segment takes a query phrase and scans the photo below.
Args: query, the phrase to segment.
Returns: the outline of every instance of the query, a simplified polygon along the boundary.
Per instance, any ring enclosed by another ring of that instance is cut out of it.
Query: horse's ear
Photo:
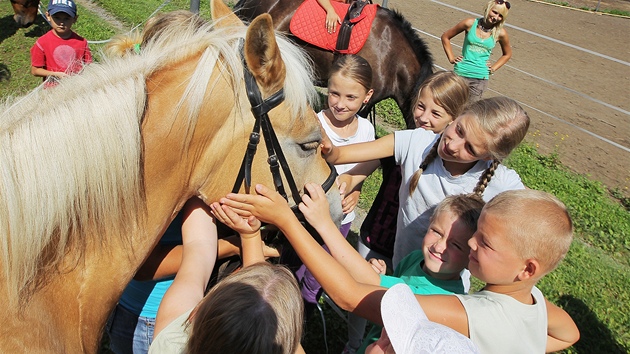
[[[242,26],[244,26],[243,22],[233,12],[222,0],[211,0],[210,2],[212,19],[216,24],[217,27]]]
[[[282,88],[286,74],[286,68],[281,56],[280,50],[277,44],[271,16],[266,13],[255,18],[251,23],[247,31],[245,44],[244,48],[246,64],[260,85],[264,94],[272,94]]]

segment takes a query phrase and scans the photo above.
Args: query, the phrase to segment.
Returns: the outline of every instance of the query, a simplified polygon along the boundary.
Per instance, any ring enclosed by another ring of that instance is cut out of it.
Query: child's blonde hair
[[[540,277],[556,268],[560,261],[564,258],[570,247],[573,236],[573,226],[571,218],[564,204],[554,196],[545,192],[528,189],[507,191],[500,193],[487,203],[483,210],[484,213],[490,213],[494,216],[502,219],[511,229],[505,237],[509,239],[517,254],[522,260],[531,259],[537,260],[543,268]]]
[[[159,33],[166,28],[171,28],[175,25],[179,25],[183,28],[193,27],[198,29],[208,23],[196,14],[186,10],[178,10],[157,15],[148,19],[141,33],[136,31],[126,34],[115,36],[109,43],[104,46],[103,51],[108,57],[124,56],[135,53],[137,54],[142,46],[146,46],[149,41],[154,40]]]
[[[509,10],[506,5],[505,1],[500,4],[495,1],[497,0],[489,0],[484,9],[484,19],[488,18],[488,16],[492,8],[496,6],[496,10],[502,15],[502,19],[495,25],[493,26],[492,30],[491,35],[495,42],[498,41],[499,35],[508,15]]]
[[[192,318],[192,330],[187,345],[187,353],[206,353],[210,352],[244,354],[256,353],[263,354],[294,354],[301,340],[303,321],[303,304],[299,288],[294,276],[286,267],[262,262],[242,269],[222,280],[213,287],[199,305]]]
[[[357,82],[365,88],[366,92],[372,89],[372,85],[373,75],[371,66],[363,57],[356,55],[342,55],[335,59],[332,65],[328,79],[330,79],[333,75],[338,74]]]
[[[477,101],[468,105],[462,114],[468,114],[476,117],[480,128],[487,138],[486,147],[493,160],[492,164],[483,172],[473,192],[481,196],[493,176],[496,169],[502,160],[522,141],[526,134],[530,123],[529,116],[516,101],[506,97],[494,97]],[[438,155],[437,150],[441,137],[435,143],[411,179],[409,188],[410,196],[414,192],[422,173],[426,168]]]
[[[458,195],[452,195],[445,198],[438,204],[433,207],[432,213],[429,221],[433,223],[436,218],[443,213],[446,212],[450,213],[458,219],[462,221],[467,228],[474,233],[477,228],[477,222],[485,203],[479,195],[475,194],[460,194]]]
[[[465,106],[468,101],[469,93],[468,85],[464,79],[451,71],[438,71],[427,78],[419,88],[417,96],[415,100],[416,104],[420,99],[421,94],[424,89],[429,90],[435,103],[441,107],[454,119],[460,115]]]

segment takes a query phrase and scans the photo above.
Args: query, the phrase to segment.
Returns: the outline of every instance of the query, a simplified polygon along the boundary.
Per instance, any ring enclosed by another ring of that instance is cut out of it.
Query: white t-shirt
[[[401,166],[402,176],[402,181],[399,193],[400,206],[397,223],[397,232],[394,247],[393,262],[394,268],[408,253],[421,248],[423,239],[428,228],[430,215],[428,209],[442,201],[447,196],[472,192],[483,172],[491,165],[491,161],[480,161],[464,174],[454,177],[444,168],[442,159],[438,156],[429,164],[419,180],[417,188],[410,198],[409,193],[409,186],[411,179],[439,136],[430,131],[419,128],[414,130],[395,131],[395,147],[394,156],[397,164]],[[488,201],[502,191],[518,189],[524,189],[524,185],[516,172],[500,164],[483,194],[483,200]]]
[[[317,115],[327,135],[334,146],[340,146],[371,141],[375,140],[375,130],[373,125],[368,120],[357,115],[358,123],[357,131],[351,136],[347,138],[343,138],[331,129],[324,115],[324,111],[320,111]],[[338,174],[341,174],[346,172],[353,168],[357,164],[343,164],[334,166]],[[355,212],[353,211],[350,213],[345,215],[341,225],[352,222],[355,217]]]
[[[470,338],[479,349],[481,353],[489,354],[500,353],[521,354],[546,353],[548,319],[546,305],[544,297],[538,288],[534,287],[532,293],[535,303],[531,305],[522,303],[507,295],[484,290],[471,295],[462,295],[456,294],[465,309],[468,319]]]
[[[166,326],[154,338],[149,348],[149,354],[171,353],[176,354],[185,353],[185,349],[189,338],[191,327],[186,323],[189,317],[194,308],[191,309],[183,313]]]

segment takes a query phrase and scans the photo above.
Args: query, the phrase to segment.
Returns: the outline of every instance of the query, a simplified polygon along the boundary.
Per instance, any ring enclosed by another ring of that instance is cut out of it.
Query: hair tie
[[[134,52],[137,54],[140,54],[141,48],[141,47],[140,43],[137,43],[133,45]]]

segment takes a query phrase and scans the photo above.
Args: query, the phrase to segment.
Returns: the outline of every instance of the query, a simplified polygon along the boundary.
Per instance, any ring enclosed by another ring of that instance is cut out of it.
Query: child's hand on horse
[[[235,194],[231,193],[220,200],[221,204],[232,208],[233,211],[242,217],[254,216],[260,221],[273,224],[278,226],[289,217],[296,218],[288,205],[286,200],[279,194],[275,191],[261,184],[256,184],[255,189],[258,195],[248,194]]]
[[[322,139],[320,145],[321,150],[320,150],[322,155],[327,162],[335,164],[335,161],[333,161],[337,158],[336,154],[337,150],[333,144],[332,143],[330,139],[322,128]]]
[[[304,186],[309,195],[305,194],[302,198],[302,202],[299,206],[299,210],[303,213],[308,223],[312,225],[315,229],[319,229],[318,227],[323,226],[324,222],[329,221],[334,224],[330,215],[330,207],[325,192],[319,184],[309,182]]]
[[[228,205],[222,205],[216,202],[215,202],[210,205],[212,213],[215,218],[243,236],[252,235],[258,233],[262,223],[254,216],[243,217],[238,214]]]

